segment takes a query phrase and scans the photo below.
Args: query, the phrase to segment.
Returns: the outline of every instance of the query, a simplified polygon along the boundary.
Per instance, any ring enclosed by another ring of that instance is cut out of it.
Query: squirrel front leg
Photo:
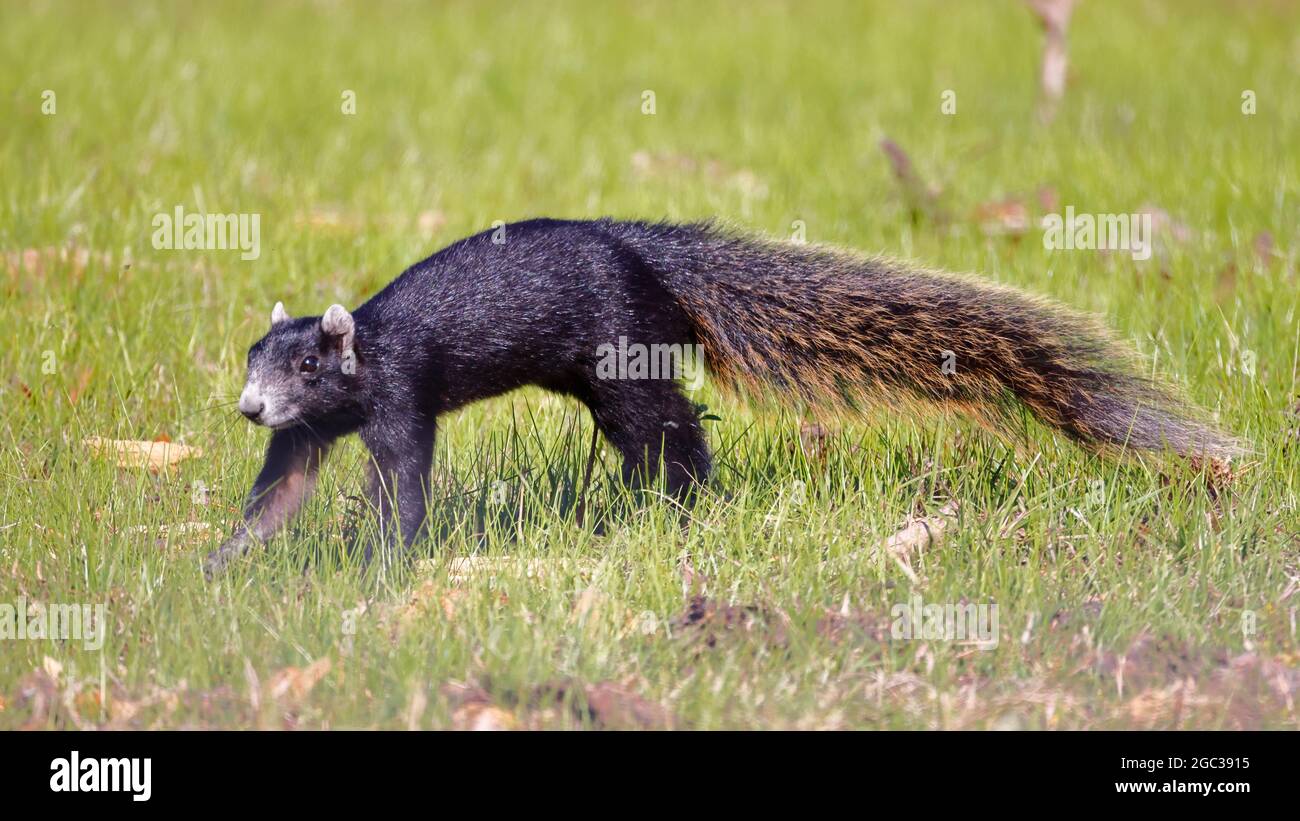
[[[268,540],[293,517],[314,488],[319,467],[333,442],[322,438],[303,428],[274,431],[269,444],[264,464],[249,494],[242,520],[228,540],[208,555],[204,563],[204,574],[210,579],[234,559],[244,554],[254,543]]]

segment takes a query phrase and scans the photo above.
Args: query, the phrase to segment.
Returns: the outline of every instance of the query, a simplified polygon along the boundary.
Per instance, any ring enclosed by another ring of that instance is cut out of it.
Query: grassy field
[[[0,319],[9,342],[0,351],[0,605],[103,605],[109,627],[101,648],[88,641],[0,640],[0,727],[173,727],[1292,728],[1300,724],[1300,563],[1297,249],[1300,245],[1300,10],[1286,2],[1088,2],[1070,26],[1070,85],[1054,122],[1036,118],[1040,27],[1020,3],[354,3],[4,4],[0,11]],[[364,575],[344,553],[345,531],[366,524],[358,503],[365,453],[356,441],[336,452],[298,526],[209,584],[199,563],[232,527],[268,436],[235,412],[246,348],[264,332],[276,299],[297,315],[360,303],[411,262],[494,221],[539,217],[723,218],[752,231],[787,238],[800,220],[809,239],[976,273],[1096,312],[1257,452],[1224,478],[1160,460],[1108,462],[1029,422],[1019,441],[998,441],[964,420],[876,415],[853,419],[749,407],[703,389],[719,484],[685,519],[670,502],[623,495],[613,454],[602,451],[581,524],[573,516],[592,427],[576,403],[529,390],[446,417],[435,456],[435,532],[413,565]],[[1154,213],[1155,254],[1046,251],[1037,219],[1070,206],[1083,213]],[[153,217],[175,210],[260,214],[261,254],[154,249]],[[996,604],[996,643],[895,637],[894,606]],[[178,442],[202,452],[158,472],[124,466],[84,442],[94,437]],[[944,525],[942,542],[896,557],[881,543],[919,515]],[[909,154],[924,194],[899,185],[879,144],[887,136]]]

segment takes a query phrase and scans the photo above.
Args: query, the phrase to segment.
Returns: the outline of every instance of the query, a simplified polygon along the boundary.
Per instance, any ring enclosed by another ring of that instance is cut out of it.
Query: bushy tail
[[[1051,302],[996,285],[806,245],[782,244],[737,235],[709,224],[608,223],[608,230],[642,259],[681,306],[693,324],[712,376],[726,389],[775,388],[815,405],[833,402],[855,407],[865,402],[915,400],[970,413],[1005,430],[1017,402],[1077,441],[1104,448],[1169,449],[1186,456],[1223,460],[1244,451],[1240,443],[1215,429],[1169,388],[1141,376],[1134,353],[1116,342],[1099,322]]]

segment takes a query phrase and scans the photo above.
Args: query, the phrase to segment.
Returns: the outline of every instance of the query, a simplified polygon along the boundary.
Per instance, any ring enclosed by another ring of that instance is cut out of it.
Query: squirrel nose
[[[238,404],[239,409],[244,415],[250,419],[255,419],[261,414],[265,407],[265,402],[256,393],[251,391],[246,388],[241,394]]]

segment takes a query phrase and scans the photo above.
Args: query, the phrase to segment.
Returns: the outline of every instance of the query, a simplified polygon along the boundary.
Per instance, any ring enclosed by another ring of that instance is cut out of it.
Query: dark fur
[[[396,529],[408,544],[424,524],[436,418],[466,404],[531,384],[572,396],[588,406],[601,432],[622,453],[627,481],[651,479],[662,462],[669,491],[681,494],[710,473],[709,453],[693,406],[670,380],[596,379],[597,349],[623,336],[632,344],[703,344],[710,372],[724,388],[774,388],[808,402],[856,406],[865,401],[918,401],[969,412],[997,425],[1016,402],[1079,441],[1104,446],[1173,450],[1188,456],[1227,457],[1239,446],[1190,414],[1168,389],[1139,377],[1127,353],[1094,322],[1059,306],[1004,288],[815,247],[771,243],[730,233],[712,226],[542,219],[508,225],[499,244],[491,230],[456,242],[409,269],[354,312],[356,373],[342,373],[340,339],[322,331],[319,317],[282,321],[249,351],[249,367],[291,395],[296,425],[275,431],[241,527],[208,561],[211,570],[276,531],[306,495],[316,466],[334,438],[357,431],[372,453],[371,489],[385,539]],[[297,365],[309,353],[321,358],[321,368],[308,378]],[[942,372],[946,350],[955,356],[956,373]]]

